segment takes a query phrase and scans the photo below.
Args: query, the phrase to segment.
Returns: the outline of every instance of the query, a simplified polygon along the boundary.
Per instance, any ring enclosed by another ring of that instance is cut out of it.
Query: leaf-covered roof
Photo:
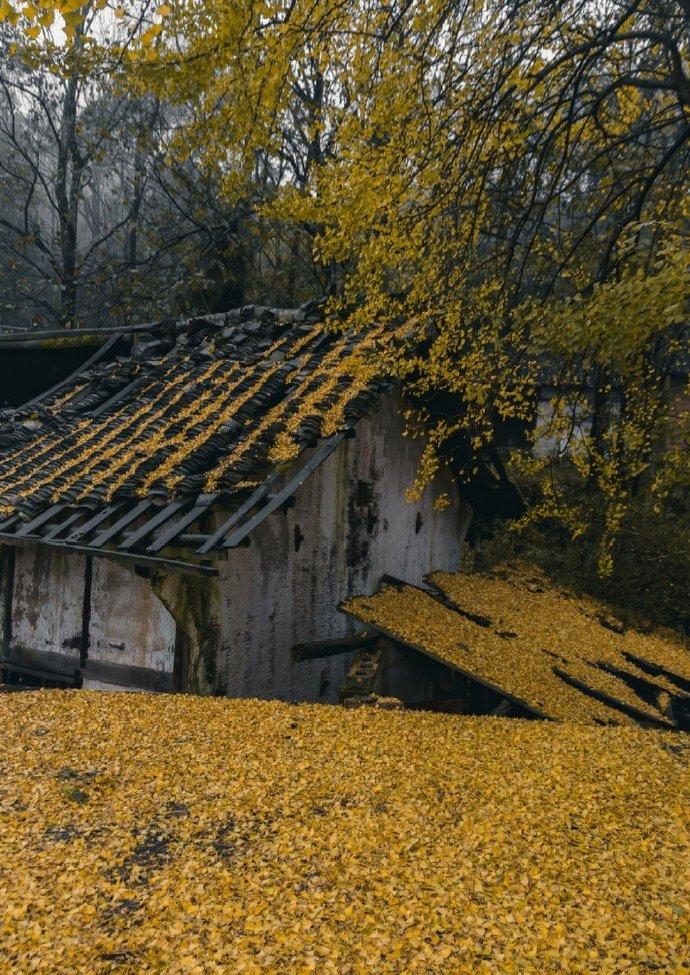
[[[469,676],[496,689],[538,714],[558,720],[606,723],[646,722],[673,727],[680,711],[690,718],[690,648],[672,636],[627,630],[604,604],[556,588],[534,568],[518,565],[489,574],[435,573],[429,577],[432,592],[407,585],[384,585],[376,594],[347,601],[342,608],[362,623],[378,629]]]
[[[5,414],[0,421],[0,515],[31,514],[55,503],[92,508],[122,499],[147,499],[159,503],[209,492],[232,492],[252,482],[258,472],[292,460],[305,446],[351,426],[366,411],[384,387],[367,355],[384,338],[380,329],[345,335],[326,330],[315,307],[281,310],[252,306],[169,326],[161,326],[132,347],[131,354],[102,359],[38,403]]]

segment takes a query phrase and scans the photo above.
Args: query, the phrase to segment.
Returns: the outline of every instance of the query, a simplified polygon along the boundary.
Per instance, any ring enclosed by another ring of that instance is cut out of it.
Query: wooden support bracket
[[[341,703],[355,699],[370,700],[375,697],[374,685],[383,663],[384,655],[388,645],[384,639],[378,638],[373,646],[360,648],[348,672],[340,693]]]

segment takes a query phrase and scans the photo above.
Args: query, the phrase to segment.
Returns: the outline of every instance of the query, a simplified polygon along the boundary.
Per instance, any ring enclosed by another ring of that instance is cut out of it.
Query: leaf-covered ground
[[[0,696],[0,945],[0,972],[101,973],[426,973],[676,973],[690,973],[690,739],[680,734],[511,720],[196,698],[41,691]]]

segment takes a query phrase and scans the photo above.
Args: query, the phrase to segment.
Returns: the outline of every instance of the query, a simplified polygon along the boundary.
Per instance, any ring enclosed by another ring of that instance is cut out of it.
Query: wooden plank
[[[426,575],[424,579],[424,585],[417,585],[407,582],[389,574],[385,574],[381,577],[380,586],[388,585],[397,589],[406,588],[411,588],[423,593],[433,599],[439,604],[478,625],[484,628],[492,628],[494,624],[490,617],[474,613],[464,609],[447,595],[444,591]]]
[[[157,537],[146,549],[147,553],[154,554],[159,552],[169,544],[189,526],[208,510],[220,496],[218,491],[205,495],[200,495],[195,506]]]
[[[58,537],[65,530],[77,521],[83,516],[83,510],[75,511],[65,520],[52,527],[47,534],[41,537],[41,540],[47,541]]]
[[[82,602],[82,612],[80,642],[80,666],[84,666],[88,658],[88,654],[90,643],[90,629],[91,607],[92,584],[93,578],[93,556],[87,556],[85,560],[85,565],[84,588]]]
[[[53,683],[58,683],[73,687],[79,687],[79,676],[77,672],[73,675],[65,674],[61,672],[54,672],[40,668],[32,667],[14,663],[0,659],[0,669],[22,676],[27,676],[35,679],[49,681]]]
[[[15,570],[15,549],[11,546],[2,546],[0,553],[0,578],[3,584],[2,629],[2,651],[6,654],[10,646],[12,634],[12,609],[14,592]]]
[[[420,590],[425,592],[445,607],[462,616],[479,626],[486,628],[492,628],[494,624],[491,618],[485,615],[474,613],[463,608],[446,594],[443,589],[427,576],[425,576],[424,583],[429,588]]]
[[[559,666],[553,666],[553,671],[561,680],[585,694],[599,701],[612,709],[626,714],[642,725],[669,730],[675,730],[675,724],[662,718],[657,718],[626,703],[606,693],[593,688],[585,682],[574,676]]]
[[[118,546],[119,549],[125,551],[131,549],[150,534],[158,527],[186,506],[191,503],[188,499],[175,501],[160,509],[156,514],[137,529],[126,535],[124,539]]]
[[[267,496],[270,490],[280,477],[277,473],[272,473],[250,496],[218,529],[198,550],[198,554],[204,555],[220,544],[229,531],[261,501]]]
[[[38,676],[59,676],[72,678],[78,675],[79,661],[78,657],[51,651],[35,651],[19,645],[1,653],[0,665],[17,670],[21,668],[26,671],[36,671]]]
[[[628,651],[623,651],[623,656],[631,663],[644,672],[654,676],[660,676],[674,684],[681,690],[690,692],[690,679],[682,676],[664,667],[642,657],[636,655]]]
[[[112,525],[102,531],[89,543],[89,547],[99,548],[116,536],[123,529],[138,517],[148,510],[151,506],[153,502],[146,500],[140,502],[128,511]]]
[[[379,635],[364,632],[347,637],[314,642],[297,644],[292,647],[291,653],[292,659],[298,662],[329,657],[343,654],[365,648],[374,647],[380,640]]]
[[[108,661],[89,658],[81,669],[82,680],[86,679],[149,691],[160,692],[172,692],[174,688],[173,673],[166,671],[161,671],[149,668],[119,664]]]
[[[126,397],[131,393],[144,386],[151,380],[149,375],[143,375],[138,377],[134,380],[115,393],[98,407],[89,412],[89,417],[92,419],[97,418]]]
[[[347,432],[342,432],[326,440],[294,477],[279,492],[272,496],[270,501],[251,519],[225,539],[223,543],[223,548],[234,548],[241,544],[268,516],[283,505],[322,464],[347,436]]]
[[[25,538],[33,534],[39,528],[65,509],[65,505],[61,503],[55,504],[46,509],[39,515],[23,525],[13,533],[16,538]]]
[[[86,535],[96,528],[109,517],[117,512],[123,506],[123,502],[118,502],[108,505],[70,534],[65,541],[68,544],[76,543]]]

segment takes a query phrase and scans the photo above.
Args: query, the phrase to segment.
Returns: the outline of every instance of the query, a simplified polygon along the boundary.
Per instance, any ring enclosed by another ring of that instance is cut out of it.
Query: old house
[[[296,661],[290,651],[295,645],[344,638],[356,625],[337,609],[340,601],[374,589],[388,572],[418,583],[430,568],[455,569],[469,512],[447,471],[419,504],[405,501],[421,456],[422,443],[404,436],[400,393],[378,375],[369,353],[388,339],[380,328],[349,336],[326,331],[313,307],[289,311],[252,307],[172,325],[111,335],[47,392],[0,412],[0,524],[2,632],[2,668],[5,679],[80,686],[195,690],[217,694],[336,701],[352,654]],[[14,374],[13,390],[20,385],[11,353],[0,343],[0,377]],[[446,506],[433,505],[441,494]]]

